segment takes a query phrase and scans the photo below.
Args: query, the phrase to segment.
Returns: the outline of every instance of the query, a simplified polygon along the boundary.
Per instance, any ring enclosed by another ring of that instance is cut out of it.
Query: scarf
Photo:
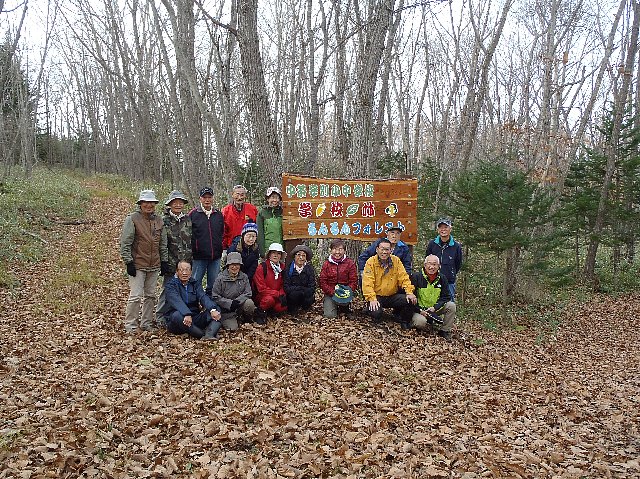
[[[378,258],[380,264],[383,269],[383,276],[387,274],[389,272],[393,265],[391,258],[390,258],[385,262],[384,262]]]
[[[346,260],[346,255],[342,256],[342,258],[341,259],[337,259],[332,255],[330,255],[328,259],[329,262],[337,265],[340,264]]]
[[[271,261],[269,261],[272,269],[274,272],[275,279],[277,280],[282,270],[280,263],[274,263]]]
[[[211,210],[206,210],[202,205],[201,203],[201,208],[202,210],[206,215],[208,219],[209,219],[214,209],[212,205],[212,207]]]
[[[179,221],[184,217],[186,216],[184,212],[182,210],[179,215],[174,214],[171,210],[169,210],[169,214],[178,221]]]

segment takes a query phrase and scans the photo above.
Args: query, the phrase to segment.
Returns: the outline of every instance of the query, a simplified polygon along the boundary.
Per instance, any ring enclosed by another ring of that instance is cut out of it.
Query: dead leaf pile
[[[94,202],[84,223],[58,226],[68,233],[64,241],[53,244],[47,259],[20,270],[21,289],[0,292],[2,307],[0,361],[0,478],[57,477],[365,478],[512,477],[638,477],[640,473],[640,387],[639,360],[640,294],[618,298],[598,297],[563,318],[555,340],[540,342],[534,328],[490,334],[472,322],[463,324],[469,337],[483,337],[483,343],[459,339],[450,344],[433,335],[402,331],[394,324],[375,327],[364,318],[324,320],[318,304],[313,312],[297,318],[284,316],[261,328],[248,325],[216,342],[203,342],[161,333],[125,336],[122,317],[129,288],[118,253],[118,233],[130,205],[122,199],[104,197]]]

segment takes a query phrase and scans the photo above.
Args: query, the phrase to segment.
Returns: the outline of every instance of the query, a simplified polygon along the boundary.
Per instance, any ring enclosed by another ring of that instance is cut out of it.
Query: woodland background
[[[403,0],[277,1],[126,0],[1,1],[0,86],[1,91],[0,152],[3,179],[19,172],[28,177],[37,163],[83,169],[87,173],[116,173],[151,184],[164,182],[187,191],[193,199],[202,184],[213,184],[222,205],[232,184],[245,183],[259,205],[266,185],[277,184],[283,171],[329,177],[395,177],[407,175],[419,178],[422,244],[432,235],[433,220],[443,213],[455,218],[454,235],[466,245],[468,273],[485,271],[498,288],[497,296],[509,301],[531,290],[531,278],[567,283],[577,279],[597,289],[622,289],[637,272],[636,241],[640,227],[640,191],[638,45],[640,6],[637,1],[588,2],[583,0],[426,1],[410,3]],[[607,270],[599,278],[596,265]]]
[[[639,475],[640,305],[636,246],[640,225],[640,96],[638,40],[640,5],[637,1],[529,0],[418,1],[390,0],[280,1],[0,0],[0,478],[9,477],[399,477],[635,477]],[[128,282],[118,254],[118,232],[141,187],[153,187],[162,199],[176,186],[195,198],[200,185],[212,184],[222,206],[233,183],[245,183],[257,205],[266,186],[277,183],[283,171],[328,177],[419,178],[420,258],[438,215],[454,217],[454,236],[464,244],[466,260],[458,282],[458,323],[453,344],[390,324],[374,328],[365,319],[324,321],[317,309],[300,317],[284,316],[262,329],[247,325],[212,345],[159,333],[128,337],[121,330]]]

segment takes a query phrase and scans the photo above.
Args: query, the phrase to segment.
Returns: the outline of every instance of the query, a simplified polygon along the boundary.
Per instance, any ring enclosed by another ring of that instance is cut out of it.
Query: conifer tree
[[[525,173],[510,169],[501,164],[484,162],[459,177],[454,183],[453,188],[455,201],[454,206],[456,221],[456,230],[464,244],[481,252],[493,252],[502,263],[502,296],[505,301],[511,300],[517,292],[517,285],[525,260],[533,253],[532,258],[536,260],[543,258],[549,248],[555,246],[543,226],[548,225],[550,207],[552,199],[546,192],[528,179]]]

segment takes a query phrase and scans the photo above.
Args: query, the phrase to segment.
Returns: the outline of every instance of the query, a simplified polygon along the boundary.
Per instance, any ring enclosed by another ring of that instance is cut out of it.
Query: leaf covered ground
[[[323,320],[317,311],[298,318],[282,317],[261,328],[248,325],[216,342],[203,342],[161,333],[125,336],[122,323],[128,287],[118,252],[118,233],[131,204],[120,198],[104,195],[92,202],[83,224],[58,226],[65,238],[51,243],[45,259],[14,272],[23,286],[0,290],[0,477],[205,477],[294,478],[565,477],[640,477],[640,385],[639,362],[640,293],[617,298],[597,296],[588,304],[569,309],[554,334],[541,335],[535,325],[489,333],[471,320],[459,325],[466,332],[449,344],[434,335],[402,331],[394,324],[374,328],[366,319]]]

